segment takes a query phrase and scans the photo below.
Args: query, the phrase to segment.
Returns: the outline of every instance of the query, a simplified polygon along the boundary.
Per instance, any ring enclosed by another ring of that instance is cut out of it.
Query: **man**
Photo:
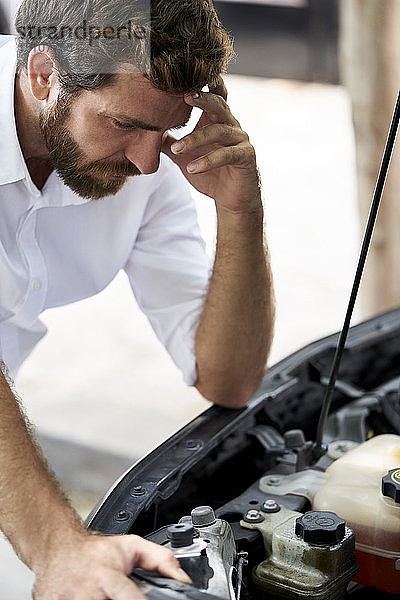
[[[226,91],[220,76],[231,54],[230,39],[221,27],[210,2],[203,0],[153,0],[149,15],[143,2],[128,0],[89,0],[75,3],[70,0],[24,0],[17,16],[17,54],[13,38],[0,47],[1,80],[0,263],[0,338],[2,359],[12,374],[46,331],[38,318],[43,310],[94,294],[106,286],[121,268],[125,269],[137,299],[159,337],[183,373],[187,384],[194,385],[209,401],[232,408],[244,406],[260,383],[272,337],[273,317],[272,283],[263,240],[263,214],[254,150],[226,102]],[[36,600],[131,600],[142,595],[127,576],[136,565],[188,582],[171,552],[132,535],[107,537],[88,533],[52,478],[16,398],[3,377],[0,383],[0,526],[21,558],[37,575],[33,595]],[[215,201],[218,223],[216,254],[211,277],[185,180]],[[194,106],[204,111],[193,132],[177,142],[168,131],[186,123]]]

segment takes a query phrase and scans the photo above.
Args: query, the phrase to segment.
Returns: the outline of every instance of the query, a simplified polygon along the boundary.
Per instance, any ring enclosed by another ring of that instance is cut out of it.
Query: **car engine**
[[[321,600],[371,598],[377,600],[398,598],[400,589],[400,313],[399,309],[351,328],[324,433],[325,452],[316,458],[313,452],[316,427],[337,338],[336,334],[305,347],[271,368],[258,392],[245,408],[238,410],[211,407],[135,465],[117,482],[88,518],[88,528],[108,534],[135,533],[171,549],[194,582],[190,586],[136,569],[131,576],[149,598],[193,598],[237,600],[251,600],[317,598]]]

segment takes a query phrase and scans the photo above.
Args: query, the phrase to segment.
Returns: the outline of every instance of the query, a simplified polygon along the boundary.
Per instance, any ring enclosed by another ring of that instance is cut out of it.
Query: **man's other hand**
[[[188,105],[202,109],[202,114],[193,132],[178,140],[169,134],[165,136],[162,149],[179,167],[189,182],[200,192],[214,199],[218,208],[227,210],[232,213],[246,214],[261,211],[260,183],[257,169],[255,152],[247,134],[241,127],[237,119],[233,116],[227,103],[227,91],[221,76],[217,85],[206,92],[185,95],[184,100]]]
[[[165,576],[190,584],[191,580],[181,568],[172,551],[134,535],[108,536],[84,533],[68,541],[60,538],[56,549],[54,542],[45,565],[35,569],[36,581],[33,592],[33,600],[142,600],[146,598],[139,589],[127,576],[137,567],[151,571],[156,571]]]

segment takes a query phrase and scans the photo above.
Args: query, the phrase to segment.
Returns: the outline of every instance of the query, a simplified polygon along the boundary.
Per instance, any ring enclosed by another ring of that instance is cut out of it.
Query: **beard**
[[[85,157],[82,151],[71,135],[66,126],[66,122],[70,114],[72,99],[70,95],[65,94],[59,96],[54,105],[46,109],[42,109],[39,116],[39,122],[40,130],[50,155],[52,165],[62,180],[70,189],[83,198],[98,199],[118,193],[126,182],[128,177],[142,174],[134,164],[127,162],[115,162],[96,161],[84,164]]]

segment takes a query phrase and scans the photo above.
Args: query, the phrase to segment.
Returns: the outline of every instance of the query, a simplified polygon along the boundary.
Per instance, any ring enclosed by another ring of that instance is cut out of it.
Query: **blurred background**
[[[237,56],[225,77],[231,109],[249,135],[257,154],[262,179],[266,216],[266,233],[271,253],[277,300],[276,331],[270,365],[307,343],[341,328],[355,271],[357,255],[400,79],[400,0],[264,0],[242,1],[214,2],[222,22],[234,38]],[[51,464],[75,505],[84,517],[112,483],[126,468],[208,406],[195,389],[186,388],[179,374],[136,305],[125,276],[122,272],[105,291],[93,298],[43,314],[49,333],[23,365],[15,384]],[[393,161],[353,323],[400,304],[399,150],[397,146]],[[32,577],[4,542],[0,548],[0,597],[15,600],[29,599]],[[195,193],[200,225],[211,257],[214,249],[215,213],[210,200]],[[18,0],[0,0],[0,32],[11,33]]]

